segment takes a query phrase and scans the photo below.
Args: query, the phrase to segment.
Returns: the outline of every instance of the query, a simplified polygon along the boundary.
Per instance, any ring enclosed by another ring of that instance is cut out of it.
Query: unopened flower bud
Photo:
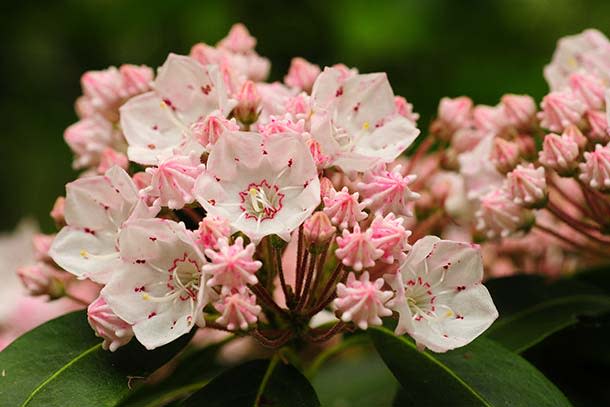
[[[571,138],[565,135],[560,136],[556,134],[547,134],[544,139],[542,151],[539,152],[539,161],[546,167],[556,171],[560,176],[569,176],[573,175],[577,168],[578,164],[579,149],[577,143]]]
[[[304,59],[299,57],[297,57],[292,59],[288,73],[284,79],[285,84],[290,87],[302,90],[308,93],[311,91],[313,84],[321,71],[319,66],[311,63]]]
[[[457,153],[461,153],[473,150],[485,136],[487,134],[483,131],[478,129],[467,127],[468,128],[463,128],[456,131],[452,138],[451,142],[451,146]]]
[[[106,148],[102,153],[100,157],[100,162],[97,168],[97,172],[104,175],[107,170],[116,165],[126,170],[129,162],[127,156],[110,148]]]
[[[520,160],[521,159],[518,145],[514,142],[508,141],[502,138],[495,138],[493,147],[490,155],[490,159],[500,173],[507,173],[513,170]]]
[[[50,260],[49,254],[49,250],[56,235],[35,234],[32,239],[34,249],[34,253],[36,260],[40,261],[45,262]]]
[[[239,126],[234,119],[227,119],[217,111],[210,114],[202,120],[195,122],[191,127],[191,129],[193,134],[201,144],[209,150],[219,139],[226,131],[235,131],[239,130]]]
[[[243,85],[240,91],[237,95],[237,105],[233,111],[234,116],[242,123],[248,125],[252,124],[258,119],[259,111],[259,107],[261,103],[261,97],[254,82],[248,80]]]
[[[262,124],[257,124],[259,133],[267,137],[270,137],[277,134],[283,134],[287,133],[298,134],[303,134],[305,130],[304,120],[302,119],[295,121],[289,113],[284,116],[271,116],[269,122]]]
[[[250,293],[246,286],[240,286],[242,287],[230,289],[229,287],[223,287],[221,293],[221,298],[215,302],[214,307],[222,314],[215,322],[225,327],[230,331],[243,330],[247,330],[249,326],[256,323],[259,315],[262,310],[260,306],[256,304],[256,296]]]
[[[438,117],[452,132],[460,128],[468,126],[470,123],[472,115],[473,103],[470,98],[463,96],[452,99],[446,97],[441,99],[438,110]]]
[[[578,146],[581,152],[583,151],[588,141],[581,131],[578,127],[574,125],[570,125],[563,131],[562,135],[567,137],[573,140]]]
[[[541,104],[542,110],[538,114],[542,127],[546,128],[554,132],[561,132],[571,124],[578,124],[582,117],[587,107],[584,103],[577,98],[574,94],[569,91],[554,91],[545,96]]]
[[[527,208],[538,208],[542,207],[546,204],[547,196],[547,189],[545,175],[545,171],[543,167],[534,168],[532,163],[525,165],[518,165],[514,170],[507,174],[506,185],[508,196],[517,204]]]
[[[218,249],[218,240],[222,238],[228,238],[231,234],[231,229],[230,222],[224,218],[216,216],[206,216],[199,224],[199,229],[195,231],[196,241],[201,247],[203,249]]]
[[[505,128],[508,123],[504,110],[500,107],[496,106],[477,105],[473,111],[473,118],[475,127],[482,130],[496,134],[498,134]]]
[[[361,231],[359,224],[355,224],[352,233],[346,229],[344,230],[342,236],[337,238],[337,243],[338,247],[334,254],[341,260],[344,265],[350,267],[357,272],[375,265],[375,260],[379,259],[384,254],[384,250],[380,249],[377,243],[373,241],[373,231],[370,227],[364,231]]]
[[[583,72],[577,72],[570,75],[569,80],[569,85],[574,95],[579,98],[582,102],[586,104],[589,109],[596,110],[601,110],[604,104],[604,95],[605,87],[601,81],[596,77]]]
[[[400,96],[395,96],[394,101],[396,113],[406,118],[415,124],[420,116],[418,113],[413,112],[413,105],[407,101],[404,97]]]
[[[324,212],[318,211],[305,221],[303,225],[303,232],[305,240],[309,245],[320,245],[329,241],[336,229],[332,224],[328,216]]]
[[[334,190],[334,187],[332,182],[329,178],[325,177],[321,177],[320,182],[320,193],[322,201],[325,198],[330,196],[332,190]]]
[[[90,304],[87,310],[87,318],[90,325],[98,337],[103,339],[102,348],[113,352],[130,341],[134,335],[131,325],[119,318],[112,310],[103,298],[100,296]]]
[[[521,158],[527,161],[535,161],[538,152],[535,139],[529,134],[517,134],[513,140],[518,147],[520,154]]]
[[[584,153],[585,162],[580,164],[581,173],[579,178],[584,182],[594,189],[606,192],[610,191],[610,145],[603,146],[599,144],[597,144],[594,151]]]
[[[536,104],[533,98],[527,95],[506,94],[501,99],[501,103],[505,118],[508,124],[522,130],[526,130],[530,128],[535,119],[536,111]]]
[[[55,277],[56,271],[53,267],[45,263],[40,262],[30,266],[24,266],[17,269],[17,274],[28,292],[33,296],[48,295],[52,299],[60,298],[64,293],[64,288],[62,283]]]
[[[64,208],[65,204],[65,199],[62,195],[56,199],[56,200],[50,213],[51,218],[53,219],[58,227],[62,227],[65,226]]]
[[[610,142],[610,135],[608,132],[608,124],[605,112],[594,110],[588,110],[585,116],[589,125],[589,130],[587,134],[588,139],[594,143],[606,144],[606,143]]]
[[[138,66],[129,64],[125,64],[118,68],[123,80],[122,89],[123,97],[127,98],[150,90],[154,74],[152,68],[144,65]]]
[[[518,231],[525,231],[530,229],[535,220],[532,212],[518,205],[511,200],[505,190],[501,189],[497,189],[491,191],[482,197],[480,203],[480,208],[475,214],[477,220],[476,229],[484,233],[487,238],[505,238]]]
[[[220,41],[217,45],[219,48],[223,48],[238,53],[247,53],[253,50],[256,45],[256,39],[252,37],[246,27],[242,23],[237,23],[232,26],[227,36]]]

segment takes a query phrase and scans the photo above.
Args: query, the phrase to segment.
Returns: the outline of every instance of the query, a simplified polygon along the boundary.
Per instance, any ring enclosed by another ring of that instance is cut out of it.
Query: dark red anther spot
[[[154,242],[158,239],[156,237],[152,236],[150,236],[149,239],[153,242]]]
[[[237,162],[240,162],[240,159],[237,157],[236,157],[233,159]]]
[[[336,97],[339,97],[343,95],[343,87],[339,87],[336,92]]]
[[[151,143],[152,144],[148,144],[147,147],[152,150],[156,149],[156,145]]]
[[[146,260],[142,259],[138,259],[134,262],[137,264],[145,264],[146,262]]]
[[[291,157],[288,161],[288,167],[292,167],[293,163],[293,159]]]
[[[84,230],[84,232],[92,235],[95,236],[95,231],[92,230],[92,229],[85,227]]]
[[[448,335],[447,334],[443,334],[443,337],[448,338]]]
[[[163,98],[163,102],[174,111],[176,110],[175,106],[172,104],[171,100],[167,98]]]
[[[219,177],[215,176],[215,180],[218,182],[222,181],[221,180]]]
[[[201,87],[201,91],[206,95],[207,95],[211,92],[212,88],[210,84],[208,84],[206,85]]]
[[[213,199],[209,200],[208,199],[208,203],[209,203],[213,206],[215,206],[216,205],[216,201]]]
[[[139,286],[141,287],[136,287],[134,288],[134,292],[144,292],[145,288],[144,286]]]
[[[358,112],[360,107],[360,102],[359,102],[353,107],[353,111],[355,112]]]
[[[263,155],[268,155],[268,154],[267,150],[263,149],[262,152]]]
[[[156,312],[152,312],[148,315],[148,319],[150,319],[157,315],[157,314]]]
[[[152,129],[156,131],[157,129],[158,131],[158,127],[159,128],[157,124],[156,124],[152,126]]]
[[[457,287],[456,288],[458,292],[465,290],[467,288],[464,286],[459,286]]]
[[[456,319],[463,320],[464,318],[463,316],[458,314],[457,316],[456,314]]]
[[[442,266],[444,268],[442,269],[448,270],[449,266],[449,264],[446,264]]]

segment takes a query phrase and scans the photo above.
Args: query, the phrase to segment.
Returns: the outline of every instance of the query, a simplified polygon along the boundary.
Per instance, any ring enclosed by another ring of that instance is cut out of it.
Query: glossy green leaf
[[[307,407],[321,406],[315,391],[307,379],[293,366],[284,364],[276,357],[270,361],[266,360],[257,360],[246,363],[223,372],[207,385],[179,405],[189,407],[203,406],[210,407],[220,406],[243,407],[261,406],[270,407],[274,406]]]
[[[131,391],[129,389],[172,358],[187,344],[192,336],[186,335],[173,343],[152,351],[147,351],[135,340],[113,353],[103,350],[100,338],[96,337],[87,322],[85,311],[76,311],[48,322],[22,336],[0,354],[0,399],[3,406],[114,406]]]
[[[581,315],[589,316],[601,314],[610,310],[610,297],[598,289],[584,283],[569,279],[564,280],[550,284],[545,283],[542,278],[531,276],[521,276],[498,279],[490,281],[487,285],[500,311],[500,318],[487,331],[486,336],[498,342],[510,350],[520,353],[540,342],[552,334],[578,322]]]
[[[528,406],[548,407],[570,406],[569,402],[558,389],[526,360],[488,339],[480,338],[467,346],[442,354],[418,351],[414,343],[405,337],[398,337],[385,328],[377,328],[368,330],[378,352],[405,390],[400,395],[401,402],[410,405],[454,406],[458,405],[477,406]]]

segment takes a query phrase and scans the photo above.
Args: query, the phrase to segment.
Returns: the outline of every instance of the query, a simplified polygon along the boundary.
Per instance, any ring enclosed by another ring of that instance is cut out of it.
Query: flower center
[[[246,190],[239,193],[241,200],[240,208],[244,211],[246,218],[253,219],[260,221],[274,218],[275,214],[282,208],[282,202],[284,197],[283,193],[279,192],[279,187],[276,185],[270,185],[265,179],[259,184],[251,183]]]
[[[173,265],[168,271],[168,280],[167,284],[169,288],[178,294],[180,300],[184,301],[190,299],[196,299],[200,287],[201,273],[198,265],[195,261],[190,259],[185,253],[183,258],[175,259]]]
[[[405,286],[405,294],[409,308],[415,321],[420,321],[424,319],[437,322],[444,319],[452,317],[456,315],[450,307],[444,304],[437,304],[437,293],[434,292],[434,288],[420,277],[415,280],[408,280]]]

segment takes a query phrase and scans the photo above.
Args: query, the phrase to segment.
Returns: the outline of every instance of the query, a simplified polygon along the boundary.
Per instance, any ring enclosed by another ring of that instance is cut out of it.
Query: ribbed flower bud
[[[536,168],[530,163],[525,165],[518,165],[514,170],[507,174],[506,186],[509,197],[517,204],[527,208],[538,208],[546,205],[547,195],[547,189],[545,175],[545,171],[543,167]]]
[[[610,145],[603,146],[598,144],[593,152],[585,152],[584,155],[585,162],[580,165],[581,174],[579,178],[586,183],[592,188],[605,192],[610,191]]]
[[[513,170],[520,160],[521,160],[519,146],[514,142],[509,141],[499,137],[494,138],[494,144],[490,156],[490,161],[495,165],[497,170],[502,173],[507,173]]]
[[[328,216],[324,212],[318,211],[305,221],[303,225],[303,234],[307,245],[320,245],[328,242],[331,237],[336,230],[336,229],[332,224]]]
[[[546,167],[556,171],[560,176],[569,176],[573,175],[578,165],[579,148],[577,144],[572,138],[565,135],[560,136],[556,134],[547,134],[544,139],[542,151],[539,152],[539,161]]]
[[[237,96],[237,105],[233,111],[234,116],[242,123],[248,125],[254,123],[258,118],[261,101],[261,97],[254,82],[248,80],[243,85]]]

